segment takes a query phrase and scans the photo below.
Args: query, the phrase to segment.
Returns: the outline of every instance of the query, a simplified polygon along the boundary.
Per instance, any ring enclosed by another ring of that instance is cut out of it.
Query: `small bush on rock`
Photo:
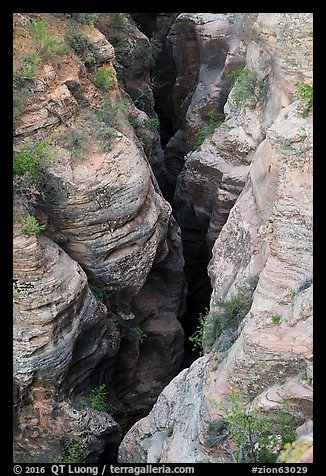
[[[97,13],[70,13],[71,17],[75,19],[78,23],[93,25],[97,20],[99,16],[99,14]]]
[[[214,109],[211,109],[207,114],[209,121],[208,125],[199,130],[195,135],[196,141],[194,147],[197,149],[202,145],[206,138],[206,137],[210,136],[214,132],[217,127],[221,125],[222,121],[218,121],[215,117],[215,113]]]
[[[91,43],[89,39],[78,29],[76,25],[72,24],[71,24],[68,29],[66,34],[66,38],[69,45],[77,54],[82,53],[90,47]]]
[[[33,180],[37,181],[43,177],[43,172],[44,166],[50,162],[51,158],[51,154],[48,143],[44,140],[27,139],[29,140],[24,141],[18,152],[14,152],[13,161],[13,171],[14,177],[28,173]]]
[[[312,83],[310,84],[302,82],[298,82],[293,85],[297,87],[297,90],[293,93],[295,97],[301,101],[302,103],[303,110],[301,112],[302,117],[307,117],[313,105],[313,85]]]
[[[33,235],[38,233],[44,230],[47,227],[44,225],[40,225],[34,216],[30,216],[26,218],[25,218],[22,223],[21,230],[22,233],[28,235]]]
[[[91,391],[90,397],[90,401],[91,405],[94,410],[103,411],[107,409],[107,401],[106,403],[107,395],[107,390],[105,384],[102,384],[97,387]]]
[[[206,315],[200,314],[196,331],[189,339],[193,344],[193,350],[199,352],[199,355],[203,355],[204,350],[212,350],[215,352],[226,352],[236,339],[236,332],[239,325],[250,309],[252,300],[252,296],[258,281],[257,277],[248,277],[239,287],[238,292],[228,299],[215,298],[212,303],[211,309]]]
[[[44,60],[50,60],[54,58],[58,53],[58,46],[62,44],[63,39],[57,36],[51,35],[50,34],[47,28],[47,20],[45,16],[40,18],[36,18],[32,19],[30,24],[28,28],[31,34],[34,41],[36,51],[39,56]]]
[[[55,458],[50,462],[54,464],[63,463],[77,463],[81,462],[81,458],[84,452],[82,445],[78,442],[74,440],[68,445],[67,445],[64,451],[59,457]]]
[[[212,401],[224,414],[221,420],[217,421],[214,426],[218,429],[215,440],[222,436],[228,438],[228,442],[225,446],[228,448],[231,458],[234,463],[274,463],[281,449],[289,443],[293,442],[296,438],[295,428],[296,424],[296,419],[292,413],[291,409],[287,403],[283,403],[277,411],[268,418],[259,414],[259,409],[255,408],[249,411],[240,401],[240,395],[236,392],[231,392],[230,397],[230,408]],[[214,441],[214,438],[210,434],[210,439]]]
[[[115,71],[113,67],[111,66],[102,65],[96,69],[92,77],[92,80],[95,85],[96,86],[106,92],[113,89],[114,87]]]
[[[264,81],[260,78],[256,72],[245,69],[241,69],[232,71],[227,75],[234,80],[234,86],[231,95],[232,100],[237,106],[244,107],[248,107],[252,109],[256,108],[257,103],[263,99],[263,91]]]

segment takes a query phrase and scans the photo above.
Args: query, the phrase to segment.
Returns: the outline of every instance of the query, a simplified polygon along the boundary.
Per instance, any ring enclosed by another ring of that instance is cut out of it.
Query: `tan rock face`
[[[218,128],[197,153],[189,154],[189,164],[180,178],[181,186],[194,190],[202,188],[208,196],[207,209],[213,205],[205,180],[208,175],[202,163],[233,164],[227,172],[234,174],[234,166],[244,166],[249,173],[244,186],[214,244],[209,269],[213,290],[211,310],[215,310],[215,298],[229,299],[248,276],[255,276],[259,278],[250,310],[238,329],[238,338],[226,353],[208,353],[171,382],[161,395],[151,413],[131,429],[120,446],[119,461],[151,461],[157,452],[163,462],[221,462],[230,457],[223,441],[210,448],[205,439],[209,432],[208,423],[221,417],[215,402],[229,405],[230,391],[238,391],[244,404],[268,412],[278,408],[285,401],[289,402],[300,423],[309,419],[312,412],[312,176],[312,112],[304,119],[300,112],[301,104],[290,95],[296,81],[311,82],[311,39],[307,32],[311,26],[311,15],[289,14],[256,14],[250,18],[250,26],[243,38],[247,67],[256,70],[265,78],[264,101],[253,110],[235,104],[231,93],[225,108],[227,129]],[[159,436],[168,426],[173,428],[172,439]],[[193,411],[187,420],[180,420],[190,404]],[[217,208],[219,201],[215,198],[212,215],[219,216]],[[307,448],[306,461],[311,461],[311,449]],[[215,196],[221,193],[221,189],[214,190]],[[214,180],[219,176],[214,169]],[[166,414],[172,417],[166,422]]]
[[[60,457],[65,454],[72,443],[78,451],[87,462],[96,462],[99,455],[103,450],[106,443],[112,438],[118,439],[120,430],[119,426],[107,412],[101,411],[96,411],[89,407],[81,409],[80,405],[68,400],[58,400],[54,389],[39,382],[34,385],[29,397],[29,401],[24,403],[19,409],[19,414],[14,407],[14,427],[16,436],[14,446],[14,458],[16,462],[40,462],[45,463],[58,461]]]
[[[49,454],[55,454],[73,429],[68,429],[63,406],[72,404],[69,400],[79,392],[89,389],[97,380],[96,374],[98,365],[107,368],[111,365],[118,350],[120,337],[114,323],[109,321],[105,306],[97,300],[88,288],[86,275],[78,264],[53,242],[44,236],[26,236],[20,234],[16,225],[14,239],[14,381],[16,389],[15,399],[16,421],[15,455],[19,458],[39,456],[44,462]],[[111,417],[110,430],[115,432],[119,427]],[[85,443],[85,453],[90,452],[90,446]],[[90,429],[90,418],[84,429]],[[100,436],[101,432],[92,436],[90,440]],[[105,443],[105,439],[99,443],[102,448]]]
[[[183,164],[183,156],[193,149],[197,140],[195,134],[208,124],[208,112],[213,111],[216,119],[224,119],[223,108],[231,87],[231,83],[228,74],[231,70],[241,67],[244,63],[244,57],[240,45],[242,34],[242,19],[241,14],[183,13],[178,16],[169,33],[168,38],[177,70],[177,75],[173,92],[173,98],[178,130],[166,147],[165,154],[169,182],[175,185],[177,174],[181,171]]]
[[[99,19],[96,26],[109,42],[115,43],[115,55],[116,59],[114,63],[119,75],[119,82],[122,86],[124,90],[130,97],[134,103],[134,108],[130,111],[130,115],[137,125],[135,129],[136,134],[140,140],[155,176],[161,188],[165,187],[166,171],[158,127],[156,125],[149,127],[143,126],[143,120],[158,120],[154,107],[153,87],[154,83],[152,79],[150,70],[153,66],[155,62],[151,52],[151,45],[149,39],[137,28],[129,14],[118,14],[123,16],[123,29],[115,24],[114,14],[102,14]]]
[[[15,452],[17,458],[48,462],[50,458],[58,456],[75,440],[83,449],[82,461],[96,461],[106,444],[117,445],[122,430],[109,413],[95,411],[88,402],[83,409],[80,401],[88,397],[90,391],[103,382],[109,390],[109,400],[119,414],[119,421],[123,427],[148,412],[162,389],[178,371],[183,358],[183,330],[177,318],[183,314],[185,287],[180,231],[171,214],[171,207],[163,198],[150,164],[155,164],[157,177],[164,170],[158,132],[146,128],[147,114],[134,106],[129,99],[122,104],[123,92],[115,79],[107,95],[113,106],[122,107],[115,122],[100,125],[105,133],[115,132],[111,145],[105,148],[98,138],[94,111],[103,105],[104,92],[93,83],[93,70],[86,66],[71,51],[61,57],[60,64],[42,64],[29,84],[34,89],[15,124],[15,146],[18,150],[24,137],[48,140],[52,161],[46,171],[45,183],[37,193],[38,203],[29,203],[29,211],[47,226],[45,235],[22,236],[17,222],[14,229],[15,288],[15,325],[14,332],[16,401]],[[79,25],[80,31],[86,36],[97,67],[102,64],[113,66],[114,49],[104,35],[92,25]],[[68,25],[65,17],[48,14],[49,33],[65,35]],[[128,119],[130,112],[141,121],[148,147],[144,147]],[[84,141],[84,154],[77,150],[63,136],[80,132]],[[91,291],[88,282],[106,291],[105,304],[99,301]],[[21,32],[30,40],[25,28],[32,14],[26,14]],[[138,40],[148,46],[148,39],[134,27]],[[146,74],[140,84],[144,86],[149,78]],[[85,116],[93,112],[93,121]],[[80,427],[73,424],[77,417]]]
[[[69,255],[79,262],[94,281],[107,289],[113,295],[125,292],[121,301],[125,300],[125,310],[126,314],[133,296],[142,288],[155,259],[161,260],[166,256],[168,249],[162,250],[157,256],[157,250],[166,238],[167,228],[171,209],[161,196],[157,194],[151,181],[150,168],[136,146],[129,140],[120,134],[112,145],[112,150],[106,154],[94,154],[89,157],[86,164],[81,163],[75,164],[66,155],[51,165],[45,191],[47,211],[53,226],[58,230],[65,241],[62,245]]]

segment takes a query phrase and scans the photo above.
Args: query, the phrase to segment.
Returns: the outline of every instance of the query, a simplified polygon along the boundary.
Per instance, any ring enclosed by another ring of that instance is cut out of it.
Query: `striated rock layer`
[[[49,456],[55,454],[60,449],[60,437],[69,440],[69,435],[80,440],[82,432],[89,433],[86,452],[100,454],[106,442],[105,435],[117,431],[119,427],[113,418],[90,409],[83,411],[83,425],[78,430],[75,426],[75,419],[79,414],[75,398],[76,394],[97,384],[99,368],[107,368],[112,364],[119,348],[119,333],[114,323],[108,319],[107,308],[94,297],[87,284],[87,278],[81,267],[53,242],[44,236],[23,236],[16,225],[14,237],[14,360],[15,408],[15,456],[20,459],[40,457],[44,463]],[[96,431],[95,420],[98,420],[99,427]],[[94,414],[92,418],[88,415],[88,411]]]
[[[312,65],[311,13],[243,15],[243,21],[252,24],[243,37],[246,53],[246,67],[263,79],[263,95],[254,108],[234,101],[234,87],[226,104],[225,128],[217,128],[198,151],[190,154],[179,182],[188,190],[211,190],[196,201],[195,214],[211,228],[214,241],[209,269],[213,290],[210,317],[218,311],[217,299],[227,300],[238,293],[246,280],[256,278],[258,282],[249,311],[238,328],[236,341],[206,353],[176,377],[162,392],[149,415],[134,425],[123,440],[119,450],[119,462],[230,462],[231,454],[221,428],[214,432],[215,444],[209,444],[210,433],[222,415],[219,402],[230,408],[230,393],[236,390],[244,407],[259,409],[262,414],[271,415],[287,402],[299,425],[310,419],[312,412],[312,171],[312,110],[302,113],[306,106],[293,95],[296,82],[312,83]],[[236,183],[245,182],[244,189],[237,191],[238,196],[223,227],[217,226],[221,216],[219,183],[230,181],[233,175]],[[310,450],[304,461],[312,461],[311,440],[305,448]],[[289,461],[301,461],[301,454],[295,459],[291,453]],[[220,337],[213,333],[211,339]],[[209,166],[213,173],[206,172]],[[219,172],[214,165],[219,164]]]
[[[14,232],[14,280],[15,452],[16,460],[46,462],[63,457],[72,449],[78,449],[80,461],[95,462],[108,444],[111,449],[118,444],[125,427],[147,413],[164,387],[179,370],[183,356],[183,330],[178,319],[184,312],[185,285],[180,231],[171,213],[171,206],[163,199],[154,171],[159,177],[162,156],[157,133],[145,126],[150,117],[134,105],[129,95],[118,85],[114,65],[115,51],[105,35],[94,26],[74,22],[73,27],[86,38],[87,51],[78,52],[79,58],[70,48],[57,60],[41,61],[28,85],[32,91],[15,122],[15,151],[28,144],[41,143],[47,160],[44,180],[27,190],[18,190],[19,199],[46,229],[44,234],[23,235],[21,231],[21,210],[16,213]],[[14,60],[19,72],[20,48],[25,52],[33,46],[27,24],[41,18],[42,14],[16,14],[13,25],[19,30]],[[46,18],[48,34],[65,37],[71,21],[68,14],[48,14]],[[106,411],[91,403],[92,392],[103,384],[108,391],[105,399]],[[94,80],[97,67],[108,74],[109,87]],[[148,39],[133,26],[135,44],[140,41],[144,49],[149,48]],[[147,145],[157,146],[157,154],[148,154],[136,129],[148,138]],[[102,27],[107,18],[104,14],[97,19]],[[146,84],[148,70],[140,84]]]

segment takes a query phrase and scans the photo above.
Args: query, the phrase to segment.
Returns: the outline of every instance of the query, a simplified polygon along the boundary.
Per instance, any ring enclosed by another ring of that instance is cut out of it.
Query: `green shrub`
[[[39,54],[36,50],[32,50],[22,55],[18,55],[18,59],[21,64],[21,66],[16,74],[23,80],[26,79],[28,80],[33,78],[35,75],[38,67],[42,60],[41,56]]]
[[[150,119],[145,119],[142,124],[146,127],[147,127],[153,130],[157,130],[160,124],[160,123],[159,119],[155,118],[148,118]]]
[[[102,384],[97,387],[91,391],[89,398],[83,398],[79,400],[79,404],[83,407],[89,405],[95,410],[103,411],[107,411],[112,414],[116,411],[116,407],[109,403],[107,403],[107,393],[105,384]]]
[[[30,24],[29,24],[28,28],[34,41],[35,48],[38,55],[44,60],[49,60],[53,59],[58,52],[57,47],[62,43],[63,39],[56,36],[50,35],[47,29],[47,20],[45,16],[44,17],[32,19]]]
[[[75,19],[79,23],[92,25],[96,22],[99,17],[99,13],[70,13],[71,17]]]
[[[123,45],[123,38],[120,33],[117,33],[109,35],[109,39],[110,43],[114,46],[116,52],[120,51],[119,50]]]
[[[253,293],[258,282],[258,278],[249,276],[239,287],[238,292],[226,300],[215,298],[212,303],[213,307],[218,309],[209,311],[206,315],[200,314],[198,320],[197,330],[189,339],[193,344],[193,350],[199,352],[199,355],[203,355],[204,350],[212,350],[215,352],[226,352],[233,343],[236,337],[236,331],[242,320],[249,311],[251,306]]]
[[[137,133],[137,131],[142,125],[142,122],[137,118],[130,115],[128,117],[129,124],[130,123]]]
[[[215,112],[212,108],[207,114],[209,120],[209,124],[208,125],[204,127],[195,134],[196,141],[194,147],[197,149],[202,145],[206,138],[210,135],[215,131],[216,127],[220,126],[222,122],[215,119]]]
[[[43,140],[36,140],[31,139],[24,141],[18,152],[14,152],[13,161],[13,177],[21,175],[28,174],[31,179],[35,181],[38,181],[43,178],[45,165],[49,163],[52,158],[52,154],[49,148],[47,141]]]
[[[232,100],[237,106],[244,107],[249,107],[252,109],[256,108],[257,103],[263,99],[263,89],[264,83],[263,79],[259,78],[256,72],[245,69],[240,69],[229,72],[228,76],[235,81],[234,86],[232,92]]]
[[[14,151],[13,158],[13,184],[15,193],[26,198],[31,202],[36,202],[41,194],[45,178],[46,167],[54,157],[56,153],[56,151],[50,148],[50,139],[28,139],[24,141],[18,151]]]
[[[67,30],[66,37],[68,43],[71,48],[77,53],[82,53],[90,47],[91,43],[89,39],[74,25],[72,23]]]
[[[117,136],[117,131],[111,128],[107,127],[103,128],[104,127],[99,126],[96,132],[96,136],[97,138],[101,143],[102,149],[104,152],[108,152],[111,150],[112,140],[113,138]]]
[[[85,133],[81,131],[74,128],[67,128],[61,136],[61,138],[65,147],[72,152],[73,155],[82,158],[84,158],[87,151],[86,143],[87,145],[87,139]]]
[[[152,69],[155,65],[156,60],[159,54],[162,49],[161,42],[155,38],[149,39],[149,44],[147,43],[145,44],[143,43],[136,46],[133,51],[133,55],[135,58],[144,62],[144,66],[148,69]]]
[[[238,293],[225,300],[217,298],[213,301],[213,306],[218,310],[211,311],[208,315],[206,319],[203,335],[203,348],[209,350],[211,349],[215,351],[224,352],[232,345],[236,338],[236,331],[239,325],[251,307],[251,300],[246,296],[244,292],[240,290]]]
[[[307,117],[313,105],[313,85],[312,83],[310,84],[302,82],[298,82],[293,85],[297,87],[297,90],[293,93],[296,98],[299,99],[302,103],[303,109],[301,112],[302,117]]]
[[[85,65],[90,66],[94,65],[96,63],[96,59],[93,53],[87,52],[89,53],[85,53],[82,57],[82,59],[85,64]]]
[[[44,225],[40,225],[36,219],[36,218],[32,216],[29,216],[22,221],[21,232],[24,234],[29,235],[33,235],[38,233],[44,230],[47,227]]]
[[[108,297],[106,290],[104,288],[100,288],[93,285],[89,285],[90,288],[95,297],[101,301],[105,303],[105,301]]]
[[[14,120],[18,119],[21,115],[22,114],[22,110],[27,100],[31,93],[30,92],[28,88],[22,87],[24,88],[19,89],[15,89],[13,92],[13,118]]]
[[[202,356],[204,352],[203,351],[203,336],[205,321],[208,314],[206,315],[200,313],[198,319],[198,321],[195,333],[191,336],[190,335],[189,340],[193,345],[193,350],[194,352],[198,352],[199,356]]]
[[[123,29],[127,29],[128,27],[125,15],[124,13],[112,12],[114,13],[109,13],[109,19],[108,26],[111,28]]]
[[[155,64],[157,58],[161,52],[162,50],[162,45],[161,41],[155,38],[150,38],[150,50],[151,56],[150,61],[150,65],[146,65],[150,68],[152,68]]]
[[[167,437],[171,437],[173,433],[174,430],[173,426],[171,426],[166,429],[166,433]]]
[[[95,110],[94,112],[98,119],[105,123],[105,124],[110,126],[116,119],[118,115],[126,106],[125,102],[123,101],[117,102],[113,104],[111,102],[110,98],[106,95],[104,96],[103,97],[103,106]]]
[[[142,89],[138,89],[137,92],[139,93],[137,97],[133,100],[136,107],[141,109],[145,109],[146,105],[147,96],[151,93],[156,86],[156,84],[155,80],[150,80]]]
[[[133,331],[138,335],[140,344],[142,344],[144,341],[148,336],[148,334],[141,329],[141,328],[137,326],[133,328]]]
[[[286,404],[282,405],[279,410],[268,419],[259,415],[259,410],[256,408],[249,412],[240,402],[239,394],[233,391],[230,395],[230,409],[222,404],[217,404],[218,408],[223,411],[224,415],[221,420],[222,428],[228,438],[233,444],[233,450],[229,444],[227,445],[233,462],[238,463],[273,463],[276,461],[278,454],[284,445],[295,440],[296,438],[295,428],[296,424],[296,419],[290,412],[290,407]]]
[[[92,407],[94,410],[103,411],[107,409],[107,405],[106,401],[107,397],[107,392],[105,384],[102,384],[97,387],[96,388],[91,390],[90,399],[90,403]]]
[[[279,324],[281,320],[281,315],[277,313],[273,314],[271,317],[271,321],[272,319],[273,324]]]
[[[151,432],[145,432],[140,438],[140,440],[143,440],[149,438],[153,436],[153,433]]]
[[[219,310],[217,313],[217,322],[219,329],[217,330],[221,332],[227,328],[233,327],[237,327],[240,323],[249,310],[251,305],[251,301],[245,296],[243,292],[239,291],[238,293],[232,296],[228,300],[216,299],[213,304],[219,308]]]
[[[79,442],[73,440],[65,449],[63,453],[58,458],[54,458],[51,462],[54,464],[63,463],[79,463],[84,452],[84,450]]]
[[[106,92],[113,89],[114,87],[115,71],[113,67],[111,66],[102,65],[96,69],[92,77],[92,80],[95,85],[96,86]]]

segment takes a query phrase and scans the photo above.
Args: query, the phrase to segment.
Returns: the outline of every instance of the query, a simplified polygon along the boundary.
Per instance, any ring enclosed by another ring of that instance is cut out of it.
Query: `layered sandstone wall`
[[[18,75],[22,70],[22,56],[34,48],[29,25],[45,16],[48,35],[65,38],[72,24],[87,46],[88,57],[67,47],[57,56],[40,62],[31,79],[20,79],[29,90],[29,95],[15,124],[14,145],[16,153],[39,143],[50,160],[45,169],[43,182],[17,191],[14,224],[15,287],[14,304],[14,351],[16,396],[15,409],[15,458],[46,462],[58,457],[75,441],[81,448],[83,461],[96,461],[106,445],[119,443],[124,426],[147,413],[160,392],[177,372],[182,361],[184,334],[179,319],[184,309],[185,285],[180,231],[172,215],[171,206],[164,200],[158,182],[164,178],[164,162],[158,132],[145,122],[156,117],[148,94],[142,110],[137,108],[130,97],[139,89],[148,88],[149,74],[144,65],[145,58],[140,56],[135,64],[126,64],[137,47],[148,54],[149,41],[125,16],[124,21],[130,48],[116,57],[114,48],[108,40],[110,20],[106,14],[97,18],[99,29],[91,24],[77,23],[66,14],[18,14],[14,16],[15,38],[14,63]],[[107,387],[109,412],[94,409],[89,400],[90,392],[101,384]],[[33,214],[45,228],[43,233],[23,234],[21,228],[22,218]],[[141,69],[143,63],[144,73],[136,85],[130,84],[136,68]],[[99,68],[107,73],[107,83],[93,80]],[[119,67],[125,69],[124,83],[116,78]]]
[[[199,228],[205,226],[208,231],[207,239],[213,251],[208,270],[213,289],[210,311],[205,330],[207,334],[214,315],[218,310],[218,299],[227,300],[236,295],[246,281],[255,278],[258,283],[253,295],[250,309],[237,330],[237,338],[231,346],[214,346],[214,340],[219,338],[219,334],[212,334],[213,345],[207,348],[205,354],[177,376],[162,392],[148,417],[139,421],[126,435],[119,449],[119,462],[217,462],[230,461],[230,453],[222,434],[216,433],[214,446],[208,444],[209,426],[221,418],[220,402],[230,408],[230,392],[237,392],[245,408],[257,408],[267,416],[288,402],[299,423],[310,419],[312,412],[312,130],[312,112],[302,115],[305,105],[293,95],[297,82],[312,83],[312,13],[284,14],[241,14],[238,29],[233,42],[240,46],[247,69],[256,73],[263,85],[261,98],[255,105],[237,104],[234,99],[235,86],[225,105],[225,127],[218,127],[196,152],[190,152],[185,158],[185,166],[178,180],[176,196],[181,205],[178,212],[185,225],[195,219]],[[186,14],[194,22],[200,23],[201,14]],[[202,14],[202,23],[207,24],[206,14]],[[177,21],[182,22],[184,17],[180,15]]]

